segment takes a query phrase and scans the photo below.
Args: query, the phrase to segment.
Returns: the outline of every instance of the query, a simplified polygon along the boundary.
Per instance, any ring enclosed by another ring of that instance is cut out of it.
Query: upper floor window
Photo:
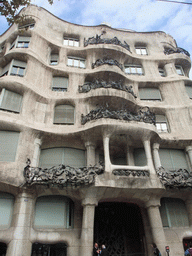
[[[8,228],[11,224],[12,217],[13,213],[14,201],[14,196],[10,194],[6,193],[0,193],[0,217],[1,215],[0,222],[0,229],[3,229]],[[5,255],[4,253],[3,255]],[[2,254],[2,251],[1,252]]]
[[[58,65],[59,61],[59,54],[55,53],[51,53],[50,60],[50,65]]]
[[[175,66],[177,74],[183,76],[184,76],[184,72],[182,66],[177,65]]]
[[[26,29],[24,30],[33,29],[35,27],[35,23],[31,22],[33,23],[29,23],[24,25],[19,25],[19,29]]]
[[[4,67],[1,73],[1,76],[0,77],[7,76],[5,75],[10,75],[21,76],[21,77],[25,75],[26,63],[18,60],[12,60],[9,64]]]
[[[70,66],[71,66],[79,68],[85,68],[85,59],[73,57],[68,57],[68,60],[67,65]]]
[[[14,162],[17,150],[18,143],[19,137],[20,132],[6,131],[0,131],[0,161],[7,162]]]
[[[192,86],[188,85],[186,85],[185,88],[188,95],[191,100],[192,98]]]
[[[141,100],[150,100],[161,101],[161,96],[160,92],[158,88],[139,88],[139,95]]]
[[[161,201],[160,211],[163,225],[163,227],[184,227],[189,226],[188,216],[186,207],[184,201],[180,199],[176,198],[162,198]]]
[[[29,46],[30,41],[30,37],[20,36],[18,36],[15,41],[11,44],[10,50],[14,48],[14,47],[19,48],[28,48]]]
[[[67,91],[68,85],[68,78],[66,77],[53,77],[52,84],[52,90],[55,91]]]
[[[74,124],[75,118],[75,110],[74,112],[75,108],[73,106],[69,105],[58,105],[55,107],[54,120],[54,124]]]
[[[35,213],[34,226],[37,228],[72,228],[73,226],[73,203],[69,198],[62,196],[43,196],[38,198],[37,199],[35,209]]]
[[[19,113],[21,109],[22,101],[22,95],[19,94],[8,90],[4,88],[3,88],[0,95],[0,109],[9,111],[17,113]]]
[[[166,75],[165,70],[162,68],[158,68],[160,76],[165,77]]]
[[[173,171],[181,169],[184,169],[189,170],[189,169],[186,157],[184,150],[180,149],[161,149],[160,147],[159,152],[161,163],[161,164],[165,169],[169,171]]]
[[[140,75],[144,75],[143,69],[141,65],[127,64],[125,66],[125,73],[127,74]]]
[[[62,164],[67,165],[73,167],[84,167],[86,163],[85,156],[85,151],[80,149],[70,148],[48,148],[50,149],[45,149],[41,150],[40,161],[40,166],[43,168],[48,168]]]
[[[136,47],[135,48],[136,54],[141,55],[148,55],[146,47],[142,47],[138,46]]]
[[[0,53],[3,52],[4,48],[5,48],[5,44],[4,43],[0,45]]]
[[[166,117],[163,115],[156,115],[156,127],[158,132],[168,132],[168,125]]]
[[[74,38],[72,38],[64,37],[64,41],[63,42],[65,46],[79,47],[79,40]]]

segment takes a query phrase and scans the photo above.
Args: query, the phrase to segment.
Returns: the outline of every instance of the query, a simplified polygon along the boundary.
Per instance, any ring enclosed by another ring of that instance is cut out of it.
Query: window
[[[84,167],[86,163],[85,158],[85,151],[80,149],[70,148],[48,148],[50,149],[45,149],[41,150],[40,161],[40,166],[43,168],[48,168],[62,164],[71,166],[72,167]]]
[[[135,166],[146,166],[147,164],[146,156],[145,154],[145,150],[142,148],[137,148],[139,149],[134,149],[134,158]]]
[[[19,138],[19,132],[7,131],[0,131],[0,143],[1,147],[0,148],[0,161],[7,162],[13,162],[15,161],[15,157],[16,155]]]
[[[0,95],[0,109],[10,111],[12,112],[19,113],[21,109],[22,100],[22,96],[20,94],[13,92],[10,91],[3,88]]]
[[[26,63],[21,61],[15,60],[13,60],[11,68],[10,75],[19,76],[23,77],[25,74]]]
[[[79,47],[79,40],[74,38],[70,38],[64,37],[64,45],[66,46]]]
[[[136,54],[141,55],[148,55],[146,47],[135,47]]]
[[[163,115],[156,115],[156,127],[158,132],[168,132],[168,126],[166,117]]]
[[[3,51],[5,47],[4,43],[0,45],[0,53],[3,52]]]
[[[57,256],[55,255],[62,256],[67,256],[67,245],[64,243],[49,244],[33,243],[32,248],[32,252],[31,256]]]
[[[66,77],[53,77],[52,86],[52,90],[55,91],[67,91],[68,85],[68,78]]]
[[[50,65],[57,65],[59,60],[59,55],[57,54],[51,53],[50,60]]]
[[[30,37],[24,37],[20,36],[17,38],[17,42],[16,47],[19,48],[28,48],[29,46],[30,41]]]
[[[161,201],[160,213],[161,215],[163,226],[164,227],[184,227],[189,226],[189,224],[187,212],[185,204],[183,200],[175,198],[162,198]]]
[[[25,25],[21,25],[20,24],[19,29],[26,29],[24,30],[31,29],[32,30],[34,28],[35,24],[36,23],[30,23]]]
[[[75,115],[74,111],[74,107],[70,105],[58,105],[55,107],[54,120],[54,124],[74,124],[75,118],[74,113]]]
[[[139,88],[139,95],[141,100],[152,100],[161,101],[161,96],[160,92],[158,88]]]
[[[160,76],[165,77],[166,75],[165,74],[165,70],[162,68],[158,68]]]
[[[192,86],[188,85],[186,85],[185,88],[188,95],[191,100],[192,98]]]
[[[85,68],[85,59],[78,58],[72,57],[68,57],[68,61],[67,65],[70,66],[76,67],[79,68]]]
[[[35,210],[35,214],[34,225],[37,228],[72,228],[73,226],[73,203],[69,198],[62,196],[43,196],[38,198],[37,198]]]
[[[131,64],[129,65],[125,65],[125,73],[127,74],[140,75],[144,75],[143,69],[141,65],[135,65]]]
[[[8,228],[11,224],[13,209],[14,200],[14,196],[10,194],[6,193],[0,193],[0,225],[0,229]]]
[[[184,72],[182,67],[178,65],[175,66],[177,74],[183,76],[184,76]]]
[[[178,149],[160,149],[159,152],[161,163],[161,164],[165,169],[169,171],[173,171],[181,169],[184,169],[189,170],[189,169],[186,157],[184,150]]]

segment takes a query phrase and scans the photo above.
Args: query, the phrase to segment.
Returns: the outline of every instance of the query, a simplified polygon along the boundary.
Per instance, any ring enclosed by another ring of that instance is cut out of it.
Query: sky
[[[54,5],[49,5],[47,0],[32,0],[30,3],[43,7],[59,18],[72,23],[83,25],[98,25],[104,22],[115,28],[119,28],[130,29],[139,32],[159,31],[163,31],[171,35],[176,40],[178,47],[181,47],[188,51],[192,55],[192,0],[174,0],[191,3],[191,5],[152,0],[54,0]],[[0,16],[0,36],[8,27],[7,22],[3,16]],[[192,69],[190,72],[190,77],[192,80]]]

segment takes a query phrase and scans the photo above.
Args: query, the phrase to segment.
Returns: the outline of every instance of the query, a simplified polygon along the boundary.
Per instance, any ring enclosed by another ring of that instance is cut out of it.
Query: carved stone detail
[[[28,158],[27,165],[24,169],[25,184],[28,186],[37,185],[55,185],[63,187],[68,186],[75,186],[88,185],[93,184],[95,180],[95,176],[98,175],[102,174],[104,171],[104,166],[102,165],[98,166],[100,167],[94,166],[84,167],[80,168],[76,168],[68,166],[62,165],[54,166],[48,169],[48,168],[31,167],[30,164],[31,163],[29,159]]]
[[[96,120],[102,118],[107,118],[119,120],[132,121],[136,121],[141,122],[150,123],[155,125],[155,114],[150,111],[148,107],[142,108],[136,113],[133,113],[129,111],[126,109],[116,110],[112,110],[106,105],[105,107],[101,106],[97,107],[96,109],[92,110],[86,115],[84,116],[82,113],[81,118],[81,124],[83,125],[88,122],[94,120]]]
[[[87,39],[87,41],[84,37],[84,47],[89,46],[87,45],[100,44],[111,44],[118,45],[126,49],[131,53],[130,48],[130,47],[125,40],[124,43],[125,44],[121,43],[121,42],[117,37],[111,38],[113,39],[106,38],[102,38],[100,37],[104,34],[99,35],[97,33],[95,38],[94,36]]]
[[[124,85],[121,80],[117,81],[105,82],[107,81],[96,79],[94,79],[93,82],[85,82],[83,85],[79,86],[79,93],[86,93],[93,89],[102,88],[112,88],[125,91],[131,94],[136,98],[138,97],[134,94],[131,84],[130,86],[128,86]]]
[[[92,64],[92,69],[95,69],[93,68],[98,67],[102,65],[107,64],[111,66],[114,65],[118,67],[123,71],[123,65],[121,64],[116,60],[106,57],[105,58],[96,60],[96,62]]]
[[[167,171],[162,167],[161,167],[156,170],[156,171],[161,182],[165,187],[170,188],[187,188],[192,187],[192,172],[189,172],[185,169],[181,169],[173,171]]]
[[[189,52],[182,48],[178,47],[174,49],[173,48],[169,48],[164,50],[164,54],[167,55],[177,53],[181,53],[187,55],[189,58],[190,56]]]
[[[148,177],[150,176],[149,171],[141,170],[132,170],[123,169],[119,170],[113,170],[112,173],[117,176],[131,176],[129,175],[135,176],[139,176],[137,177],[141,176],[145,176]]]

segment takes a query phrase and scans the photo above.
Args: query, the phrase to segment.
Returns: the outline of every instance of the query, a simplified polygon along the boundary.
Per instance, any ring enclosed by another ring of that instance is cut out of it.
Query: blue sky
[[[171,35],[177,42],[178,46],[188,50],[192,57],[192,5],[172,3],[154,0],[76,0],[54,0],[54,3],[51,7],[46,0],[32,0],[32,3],[43,7],[61,19],[74,23],[84,25],[98,25],[104,22],[108,23],[114,28],[120,28],[131,29],[139,32],[158,31],[163,31]],[[8,28],[5,18],[1,16],[0,19],[0,35]],[[179,0],[177,1],[192,2],[189,0]],[[192,70],[190,73],[190,77],[192,80]]]

